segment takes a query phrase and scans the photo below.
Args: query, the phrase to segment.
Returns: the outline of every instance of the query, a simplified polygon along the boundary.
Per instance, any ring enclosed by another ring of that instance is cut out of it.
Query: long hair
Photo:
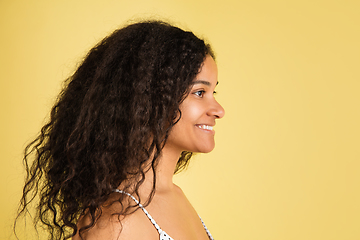
[[[137,183],[132,193],[138,196],[138,190],[144,179],[145,173],[144,164],[150,160],[154,175],[157,163],[171,129],[181,117],[179,106],[188,93],[193,80],[198,73],[207,54],[213,55],[210,46],[190,32],[185,31],[160,21],[146,21],[129,25],[114,32],[92,48],[74,74],[67,80],[65,88],[61,92],[51,112],[50,120],[42,128],[37,138],[25,148],[24,159],[27,175],[17,219],[26,214],[29,204],[38,196],[36,221],[43,224],[49,231],[50,239],[67,239],[94,226],[101,213],[101,207],[108,199],[113,190],[128,179],[135,179]],[[183,152],[180,157],[175,172],[185,168],[191,156],[192,152]],[[78,230],[76,223],[81,215],[90,215],[91,223]],[[155,190],[155,174],[153,189],[145,205],[150,202]],[[123,209],[118,215],[126,214],[127,209]],[[130,186],[125,186],[125,190],[130,190]]]

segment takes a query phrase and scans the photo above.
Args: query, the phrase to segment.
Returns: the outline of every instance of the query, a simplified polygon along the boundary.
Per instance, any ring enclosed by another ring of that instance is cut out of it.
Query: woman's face
[[[194,80],[189,94],[180,105],[180,109],[182,114],[179,122],[174,125],[170,133],[165,147],[170,147],[174,150],[206,153],[211,151],[215,145],[214,139],[215,129],[214,131],[215,120],[223,117],[225,112],[221,105],[215,100],[214,95],[215,88],[218,82],[217,79],[217,67],[215,62],[211,56],[207,56],[200,71]]]

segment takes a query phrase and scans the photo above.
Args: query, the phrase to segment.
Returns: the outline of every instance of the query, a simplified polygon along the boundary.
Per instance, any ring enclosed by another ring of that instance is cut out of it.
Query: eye
[[[204,90],[199,90],[193,93],[199,97],[203,97],[203,96],[205,92]]]

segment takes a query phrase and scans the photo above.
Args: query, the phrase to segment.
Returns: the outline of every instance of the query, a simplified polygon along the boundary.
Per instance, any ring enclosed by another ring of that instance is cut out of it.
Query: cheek
[[[180,121],[187,122],[191,122],[195,124],[196,124],[201,115],[201,106],[198,104],[194,103],[192,104],[188,104],[182,107],[184,108],[181,109],[182,112],[182,116]]]

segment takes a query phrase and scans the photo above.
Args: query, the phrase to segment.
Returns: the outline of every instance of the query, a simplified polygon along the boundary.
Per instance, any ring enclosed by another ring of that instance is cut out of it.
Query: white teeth
[[[199,128],[209,130],[213,130],[213,127],[208,125],[198,125]]]

